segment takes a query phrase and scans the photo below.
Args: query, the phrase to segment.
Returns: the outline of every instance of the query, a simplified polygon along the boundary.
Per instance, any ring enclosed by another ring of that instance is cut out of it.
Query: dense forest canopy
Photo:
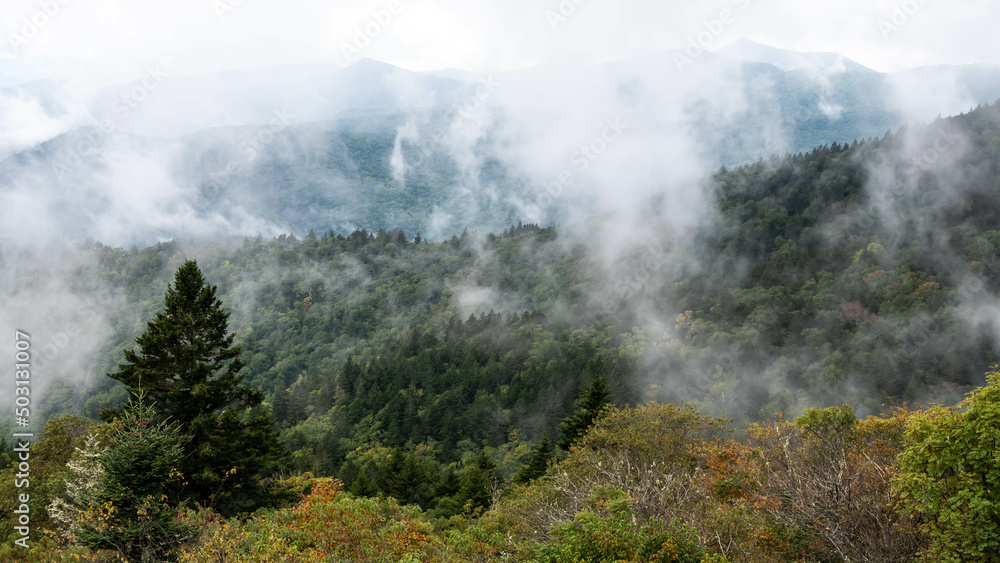
[[[145,248],[119,249],[93,243],[69,252],[80,270],[72,291],[112,297],[111,332],[89,371],[88,386],[62,389],[66,404],[48,404],[52,412],[80,412],[92,416],[124,396],[102,376],[137,333],[137,319],[152,310],[174,268],[186,257],[196,257],[232,313],[249,380],[262,393],[287,429],[330,411],[375,414],[393,445],[432,438],[453,445],[461,436],[497,444],[515,427],[534,437],[550,433],[580,390],[595,374],[607,377],[618,401],[686,399],[696,401],[708,410],[753,419],[775,410],[797,411],[841,396],[866,411],[876,411],[884,400],[951,399],[978,382],[995,353],[994,327],[982,311],[998,288],[995,222],[1000,204],[994,194],[998,126],[996,106],[984,106],[971,113],[848,145],[836,144],[715,173],[707,186],[715,192],[715,210],[690,235],[680,236],[660,227],[674,222],[664,205],[651,201],[638,226],[616,224],[615,214],[560,228],[520,224],[498,235],[465,234],[433,243],[399,230],[248,239],[238,244],[165,242]],[[492,437],[443,430],[439,421],[412,419],[438,408]],[[631,228],[645,238],[634,244],[613,239]],[[7,261],[44,250],[6,248]],[[496,422],[488,426],[471,422],[486,415]]]
[[[700,187],[712,195],[707,209],[678,210],[655,197],[638,214],[609,214],[572,226],[518,224],[496,235],[468,232],[435,243],[401,230],[249,238],[239,242],[165,242],[143,248],[115,248],[91,241],[74,249],[4,247],[3,264],[36,264],[22,275],[39,282],[3,291],[26,300],[52,286],[41,280],[58,274],[75,300],[92,304],[75,315],[103,314],[99,341],[85,361],[87,376],[59,371],[72,347],[54,346],[38,421],[70,412],[94,419],[105,409],[122,407],[125,389],[106,376],[161,306],[163,293],[177,266],[194,257],[230,314],[247,384],[264,396],[255,413],[269,412],[297,471],[338,478],[355,495],[386,493],[450,518],[471,506],[488,507],[487,475],[514,478],[542,438],[558,438],[560,423],[582,406],[577,400],[595,380],[606,381],[612,404],[686,401],[706,415],[725,414],[739,423],[762,422],[778,410],[796,416],[813,407],[847,403],[860,415],[883,412],[885,402],[954,401],[977,385],[998,356],[995,315],[1000,278],[1000,191],[1000,104],[885,135],[717,171]],[[697,221],[675,217],[688,211]]]

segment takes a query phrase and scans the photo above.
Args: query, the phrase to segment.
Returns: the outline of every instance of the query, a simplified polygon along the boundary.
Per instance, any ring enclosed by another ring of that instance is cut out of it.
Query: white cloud
[[[561,2],[557,0],[491,0],[479,2],[452,0],[396,0],[399,10],[364,50],[363,55],[416,70],[457,67],[478,71],[511,69],[551,61],[607,61],[681,46],[727,9],[739,12],[735,22],[726,27],[719,44],[740,36],[794,50],[838,52],[883,72],[922,64],[1000,62],[992,25],[1000,15],[1000,5],[983,0],[963,0],[946,3],[933,0],[849,0],[842,2],[792,2],[788,0],[721,0],[711,3],[645,0]],[[140,3],[117,0],[88,1],[62,0],[65,4],[19,51],[19,58],[62,78],[97,78],[106,82],[129,80],[149,60],[172,55],[180,74],[290,62],[332,61],[341,55],[342,45],[355,37],[356,31],[387,10],[390,0],[370,0],[360,3],[328,3],[315,0],[243,0],[222,18],[215,11],[216,0],[173,0],[169,3]],[[6,0],[0,26],[6,40],[17,33],[42,9],[35,0]],[[883,20],[898,28],[886,37],[879,25]],[[0,57],[11,57],[9,41],[0,42]],[[560,14],[554,28],[550,14]]]
[[[13,153],[54,137],[87,122],[89,118],[86,108],[78,104],[66,104],[58,103],[56,107],[47,111],[42,100],[28,92],[16,89],[0,90],[0,157]]]

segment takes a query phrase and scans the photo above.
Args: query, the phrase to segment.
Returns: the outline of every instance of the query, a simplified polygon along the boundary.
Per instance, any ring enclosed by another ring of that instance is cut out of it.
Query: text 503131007
[[[15,488],[26,490],[17,494],[17,507],[14,511],[15,517],[14,531],[18,533],[14,543],[27,549],[30,531],[30,493],[26,492],[30,485],[30,441],[25,439],[32,437],[32,433],[13,433],[17,446],[14,450],[17,472],[15,476]],[[20,427],[28,427],[30,413],[30,387],[31,371],[30,334],[15,329],[15,350],[14,354],[15,364],[15,422]]]

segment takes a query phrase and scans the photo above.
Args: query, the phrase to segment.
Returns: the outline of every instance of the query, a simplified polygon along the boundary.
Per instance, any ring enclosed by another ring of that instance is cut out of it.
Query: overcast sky
[[[709,45],[712,50],[740,37],[792,50],[838,52],[881,72],[931,64],[1000,63],[995,25],[1000,19],[1000,3],[987,0],[842,0],[838,1],[728,0],[693,2],[670,0],[373,0],[359,2],[303,0],[1,0],[0,26],[6,38],[0,47],[0,75],[32,72],[67,79],[105,83],[131,80],[151,61],[161,61],[176,75],[272,64],[344,60],[345,47],[356,43],[360,55],[415,70],[459,68],[476,71],[504,70],[545,63],[608,61],[682,47],[707,29],[716,31]],[[717,24],[726,9],[728,23]]]

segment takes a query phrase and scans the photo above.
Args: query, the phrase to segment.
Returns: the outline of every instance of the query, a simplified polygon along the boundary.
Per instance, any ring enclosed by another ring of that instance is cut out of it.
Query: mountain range
[[[467,229],[498,230],[518,217],[545,223],[573,221],[606,210],[599,194],[580,181],[574,198],[561,198],[539,210],[532,207],[579,144],[594,135],[585,125],[625,116],[632,144],[594,164],[596,185],[636,153],[649,161],[696,162],[699,174],[777,154],[803,152],[819,146],[881,136],[903,124],[961,112],[1000,97],[1000,68],[987,65],[928,67],[882,74],[834,53],[797,53],[741,40],[679,68],[672,52],[555,72],[531,68],[482,76],[462,71],[415,72],[367,59],[345,68],[335,64],[283,65],[177,77],[152,63],[138,80],[84,95],[71,84],[46,79],[0,88],[0,155],[0,200],[9,211],[0,238],[13,239],[29,198],[38,223],[53,237],[94,238],[118,244],[143,244],[180,236],[195,236],[395,228],[442,239]],[[695,177],[666,168],[642,184],[647,195],[668,177],[685,182]],[[543,154],[564,145],[566,153]]]

